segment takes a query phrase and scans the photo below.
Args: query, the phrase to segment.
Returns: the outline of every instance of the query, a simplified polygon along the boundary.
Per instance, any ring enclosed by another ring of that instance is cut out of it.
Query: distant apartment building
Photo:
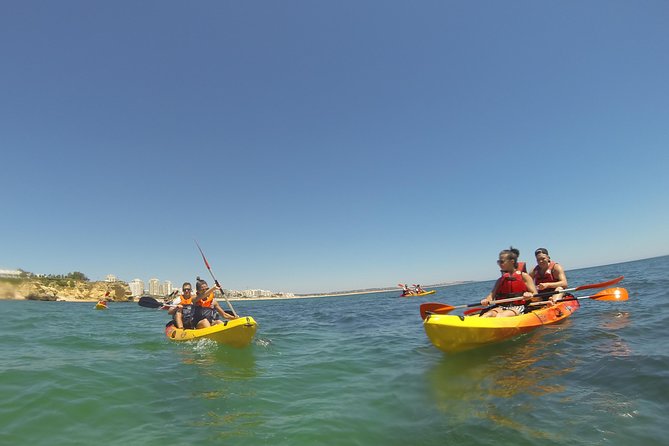
[[[20,278],[21,276],[21,271],[18,270],[14,270],[0,269],[0,277],[5,278]]]
[[[173,286],[171,281],[167,280],[163,282],[162,289],[162,295],[167,295],[171,294],[174,290]]]
[[[140,279],[136,278],[129,283],[129,286],[131,294],[134,297],[140,296],[144,294],[144,282]]]
[[[105,282],[112,283],[113,283],[117,282],[117,278],[116,276],[112,274],[108,274],[105,279]]]
[[[149,281],[149,295],[154,295],[156,296],[161,295],[160,282],[157,278],[151,278]]]
[[[251,290],[244,290],[241,294],[245,297],[270,297],[274,294],[270,291],[266,290],[253,289]]]

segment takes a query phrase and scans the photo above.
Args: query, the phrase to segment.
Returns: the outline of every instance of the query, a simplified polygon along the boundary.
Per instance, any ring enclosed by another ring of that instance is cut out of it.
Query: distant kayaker
[[[525,307],[525,300],[530,300],[536,292],[536,288],[534,284],[533,280],[529,274],[518,269],[518,259],[519,251],[512,247],[500,252],[497,262],[500,268],[502,275],[496,282],[490,294],[481,301],[481,305],[489,306],[492,301],[512,297],[515,295],[520,297],[518,301],[509,302],[495,307],[481,315],[481,317],[506,317],[519,315],[524,313]]]
[[[535,257],[538,265],[530,272],[530,276],[532,277],[538,291],[543,292],[560,291],[568,287],[568,283],[565,272],[562,266],[552,260],[546,248],[539,248],[535,250]],[[560,293],[552,296],[549,299],[554,302],[562,298],[564,294]]]
[[[174,307],[168,310],[168,314],[173,315],[176,327],[180,329],[187,328],[185,329],[190,329],[194,328],[193,320],[194,316],[193,302],[192,285],[188,281],[182,284],[182,294],[171,303]]]
[[[414,290],[416,294],[420,294],[426,292],[421,288],[420,284],[416,284],[415,286],[414,284]]]
[[[234,315],[226,313],[214,298],[215,290],[222,291],[217,284],[209,288],[207,282],[198,277],[196,284],[196,296],[193,301],[194,307],[194,322],[196,329],[204,328],[223,323],[220,319],[216,319],[216,314],[226,319],[235,319]]]

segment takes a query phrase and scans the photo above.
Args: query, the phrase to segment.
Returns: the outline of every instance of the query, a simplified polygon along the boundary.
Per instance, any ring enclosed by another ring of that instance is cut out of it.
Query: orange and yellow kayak
[[[552,307],[544,306],[519,316],[484,318],[476,316],[464,316],[441,314],[429,314],[423,322],[425,331],[432,344],[444,352],[451,353],[472,349],[511,338],[531,331],[541,326],[556,323],[570,316],[580,306],[577,300],[561,302]]]

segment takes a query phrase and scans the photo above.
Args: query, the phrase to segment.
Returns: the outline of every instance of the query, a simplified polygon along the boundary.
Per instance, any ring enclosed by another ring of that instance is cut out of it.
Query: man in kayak
[[[182,294],[171,303],[175,306],[168,310],[168,314],[173,315],[176,327],[180,329],[190,329],[194,328],[193,320],[194,319],[192,285],[188,281],[182,284]]]
[[[552,261],[546,248],[539,248],[535,250],[535,256],[537,265],[530,273],[536,287],[539,292],[545,292],[560,291],[568,287],[568,283],[565,272],[561,265]],[[557,293],[548,299],[555,302],[563,297],[563,293]]]
[[[482,306],[489,306],[492,301],[512,297],[518,296],[519,300],[506,303],[495,307],[481,315],[481,317],[503,317],[516,316],[524,313],[525,307],[525,300],[530,300],[536,292],[536,288],[534,284],[533,280],[529,274],[518,269],[518,259],[519,251],[512,247],[507,250],[500,251],[497,262],[500,268],[502,275],[496,282],[490,294],[480,301]]]
[[[197,294],[193,301],[194,309],[194,324],[197,329],[205,328],[223,323],[221,320],[216,318],[216,314],[226,319],[235,319],[234,315],[225,312],[214,298],[215,290],[221,291],[220,287],[216,284],[209,289],[207,282],[198,277],[196,283],[196,288]]]

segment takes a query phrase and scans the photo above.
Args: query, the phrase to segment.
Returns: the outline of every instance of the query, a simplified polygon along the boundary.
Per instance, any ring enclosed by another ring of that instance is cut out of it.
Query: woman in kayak
[[[546,248],[539,248],[535,250],[535,256],[537,265],[530,273],[536,287],[539,292],[545,292],[560,291],[568,286],[568,282],[564,270],[560,264],[552,261]],[[554,302],[562,298],[564,294],[560,293],[550,297],[550,300]]]
[[[180,329],[186,328],[190,329],[194,328],[193,319],[194,316],[192,286],[190,282],[185,282],[182,286],[182,294],[171,303],[175,306],[168,311],[168,314],[173,315],[176,327]]]
[[[519,251],[512,247],[507,250],[500,251],[497,262],[500,268],[502,275],[496,282],[490,294],[481,301],[481,305],[488,306],[494,300],[502,299],[514,296],[518,296],[520,300],[506,303],[503,305],[497,306],[482,314],[481,317],[504,317],[520,315],[524,313],[524,299],[531,299],[536,292],[534,283],[530,275],[518,269],[518,257]]]
[[[197,277],[196,288],[197,294],[193,301],[194,309],[194,324],[197,329],[205,328],[223,323],[220,319],[216,319],[217,312],[222,317],[226,319],[235,319],[235,316],[225,312],[214,298],[214,293],[217,288],[220,292],[220,287],[216,284],[209,289],[207,282]]]

